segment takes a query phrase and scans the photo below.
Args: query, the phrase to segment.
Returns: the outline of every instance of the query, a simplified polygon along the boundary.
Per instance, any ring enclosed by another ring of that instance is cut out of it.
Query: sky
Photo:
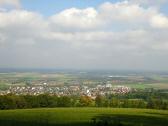
[[[156,1],[148,0],[63,0],[59,1],[55,0],[0,0],[0,68],[44,68],[67,69],[97,69],[120,70],[151,70],[168,71],[168,16],[168,0],[154,0]]]

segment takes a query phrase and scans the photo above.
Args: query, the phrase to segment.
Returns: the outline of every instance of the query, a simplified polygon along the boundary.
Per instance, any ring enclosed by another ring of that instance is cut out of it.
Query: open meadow
[[[0,113],[0,126],[90,126],[141,126],[167,126],[168,124],[168,111],[166,110],[161,110],[139,109],[128,109],[108,108],[54,108],[50,109],[38,109],[6,110],[1,110]]]

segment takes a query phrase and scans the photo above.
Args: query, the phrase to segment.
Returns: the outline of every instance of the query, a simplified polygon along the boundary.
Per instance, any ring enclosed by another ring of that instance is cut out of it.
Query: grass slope
[[[135,109],[122,109],[102,108],[56,108],[52,109],[37,109],[15,110],[1,110],[0,113],[0,126],[88,126],[86,125],[95,126],[126,126],[168,126],[168,111],[160,110]]]

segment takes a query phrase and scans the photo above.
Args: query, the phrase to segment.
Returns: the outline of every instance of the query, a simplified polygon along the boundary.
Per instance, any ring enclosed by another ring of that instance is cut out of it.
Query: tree
[[[97,95],[95,101],[96,107],[103,107],[103,97],[101,95]]]
[[[27,95],[25,96],[24,97],[27,103],[27,107],[30,108],[39,108],[40,106],[39,98],[36,96]]]
[[[10,96],[13,97],[14,100],[16,105],[16,108],[20,109],[27,108],[27,103],[24,97],[22,96]]]
[[[16,102],[15,102],[13,97],[9,95],[5,95],[7,96],[1,96],[0,99],[0,109],[13,109],[17,108]]]
[[[79,102],[80,102],[80,106],[83,107],[87,107],[92,106],[92,99],[90,97],[86,96],[81,96]]]
[[[67,96],[61,96],[63,97],[59,97],[58,100],[58,107],[71,107],[72,106],[71,103],[71,98]]]
[[[120,101],[116,98],[112,98],[110,101],[110,107],[116,107],[114,108],[119,107],[120,107]]]
[[[50,102],[50,96],[46,94],[42,94],[42,95],[37,96],[40,106],[41,107],[48,107],[50,104],[49,100]]]

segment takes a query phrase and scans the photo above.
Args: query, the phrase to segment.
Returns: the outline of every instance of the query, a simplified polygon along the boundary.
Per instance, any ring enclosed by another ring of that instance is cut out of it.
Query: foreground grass
[[[37,109],[15,110],[6,110],[0,111],[0,126],[88,126],[86,125],[95,126],[120,126],[118,125],[125,126],[167,126],[168,124],[168,111],[160,110],[138,109],[123,109],[101,108],[55,108],[53,109]]]

